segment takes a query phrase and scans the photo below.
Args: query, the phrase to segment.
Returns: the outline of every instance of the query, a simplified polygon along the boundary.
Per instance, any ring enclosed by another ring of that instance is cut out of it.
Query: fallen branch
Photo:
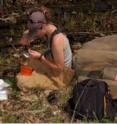
[[[14,65],[4,64],[0,64],[0,66],[6,66],[13,67],[17,67],[19,65]]]

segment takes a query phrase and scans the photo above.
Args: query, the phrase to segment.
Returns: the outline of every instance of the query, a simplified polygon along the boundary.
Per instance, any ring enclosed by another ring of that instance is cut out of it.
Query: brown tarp
[[[74,57],[74,67],[77,69],[88,71],[97,70],[102,69],[109,66],[109,67],[112,66],[117,67],[117,35],[113,35],[109,36],[98,38],[84,44],[82,48],[78,50],[77,54]]]

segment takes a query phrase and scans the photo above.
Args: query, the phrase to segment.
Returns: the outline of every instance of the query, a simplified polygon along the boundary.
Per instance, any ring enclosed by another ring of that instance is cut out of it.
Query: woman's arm
[[[54,60],[54,64],[55,62],[57,66],[61,71],[64,67],[64,49],[65,43],[62,36],[61,37],[61,33],[60,36],[58,33],[58,36],[55,36],[52,43],[52,52]]]
[[[63,51],[64,47],[64,40],[63,42],[62,38],[56,37],[53,39],[52,50],[53,56],[53,60],[52,61],[43,56],[41,57],[41,61],[45,64],[49,66],[50,68],[51,69],[59,71],[62,71],[64,67],[64,55]],[[42,54],[38,52],[33,50],[29,50],[29,52],[33,58],[40,58],[41,55]]]
[[[41,53],[33,50],[29,50],[29,55],[30,53],[31,57],[38,59],[44,63],[44,64],[48,65],[49,68],[53,70],[61,71],[63,68],[56,64],[55,62],[48,59],[44,56],[43,55],[40,59]]]

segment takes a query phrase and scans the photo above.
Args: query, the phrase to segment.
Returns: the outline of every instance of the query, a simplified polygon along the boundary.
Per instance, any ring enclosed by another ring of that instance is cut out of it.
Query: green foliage
[[[59,116],[56,116],[53,121],[53,123],[63,123],[63,118]]]
[[[10,113],[2,111],[0,111],[0,116],[2,117],[2,121],[5,123],[15,123],[16,121],[16,116],[15,116]]]
[[[103,123],[112,123],[115,122],[108,117],[102,117],[104,118],[100,121]]]
[[[4,77],[4,81],[8,83],[9,85],[10,83],[10,85],[13,89],[17,89],[16,81],[17,83],[16,77]]]
[[[95,112],[93,112],[94,118],[93,120],[88,120],[86,116],[84,116],[82,120],[83,124],[84,122],[88,123],[87,122],[100,123],[100,122],[103,123],[114,123],[115,121],[110,119],[109,117],[105,116],[103,117],[101,121],[99,121],[97,117]]]

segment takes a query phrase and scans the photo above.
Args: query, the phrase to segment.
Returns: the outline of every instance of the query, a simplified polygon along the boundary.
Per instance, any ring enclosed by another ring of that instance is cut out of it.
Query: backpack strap
[[[51,35],[49,41],[49,47],[51,47],[44,52],[44,56],[48,56],[46,55],[51,54],[52,58],[53,57],[52,52],[52,48],[51,50],[52,46],[52,42],[55,35],[60,33],[63,32],[59,29],[55,30]]]
[[[53,39],[55,35],[61,33],[61,31],[62,30],[58,29],[56,30],[52,33],[49,41],[50,47],[51,49]]]

